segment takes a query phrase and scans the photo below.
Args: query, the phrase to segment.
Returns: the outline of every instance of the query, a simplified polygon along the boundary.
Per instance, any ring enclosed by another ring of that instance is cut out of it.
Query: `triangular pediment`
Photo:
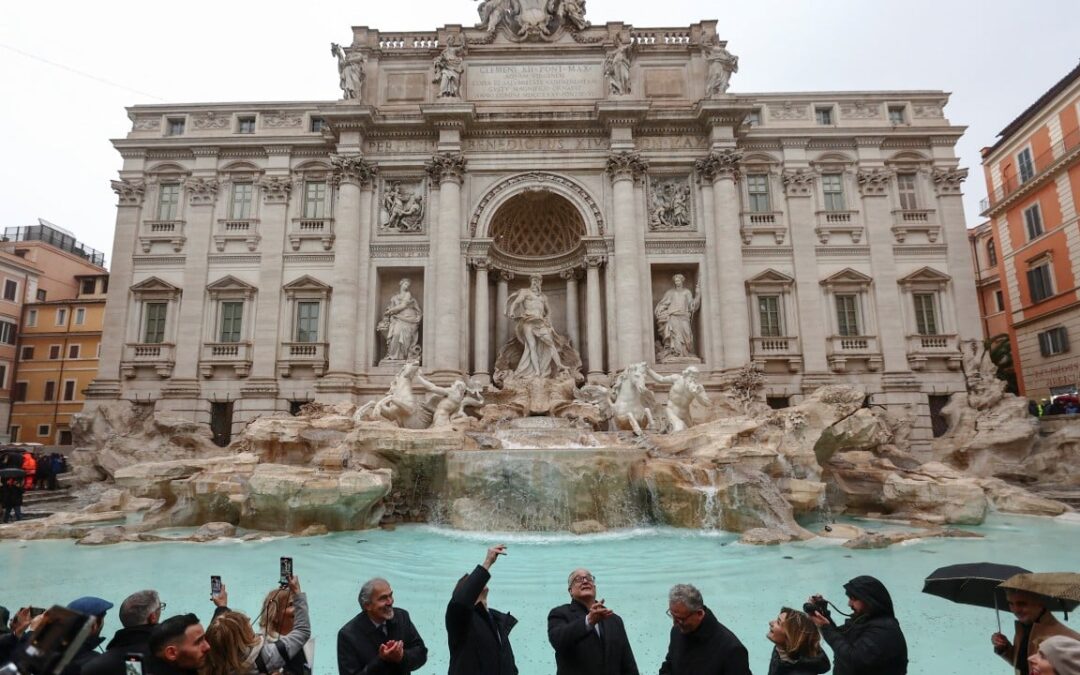
[[[788,285],[793,284],[795,280],[791,277],[774,269],[770,268],[749,279],[748,283],[752,285],[757,284],[781,284]]]
[[[228,275],[208,285],[207,290],[211,292],[227,292],[231,291],[244,292],[252,292],[256,290],[256,287],[246,282],[231,275]]]
[[[948,275],[930,267],[923,267],[900,279],[899,282],[904,284],[919,283],[945,283],[951,281],[951,277]]]
[[[821,284],[848,284],[867,285],[872,283],[872,277],[851,268],[846,268],[822,280]]]
[[[151,277],[131,286],[131,291],[139,293],[149,293],[153,292],[160,293],[179,293],[181,289],[155,276]]]
[[[282,287],[287,291],[301,291],[305,290],[320,291],[327,291],[332,290],[330,286],[308,275],[304,275],[292,281]]]

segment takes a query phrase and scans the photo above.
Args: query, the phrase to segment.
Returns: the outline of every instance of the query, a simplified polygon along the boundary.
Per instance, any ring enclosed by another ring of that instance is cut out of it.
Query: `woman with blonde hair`
[[[311,636],[306,595],[301,592],[298,577],[291,577],[287,591],[288,605],[288,619],[278,619],[277,628],[284,631],[271,640],[267,634],[257,636],[252,628],[251,621],[244,613],[227,610],[227,596],[224,591],[214,600],[219,609],[206,632],[206,639],[211,649],[206,656],[206,663],[199,675],[268,675],[286,671],[286,666],[293,662]],[[275,619],[286,616],[285,607],[279,613],[275,606]]]
[[[806,613],[783,606],[775,620],[769,622],[769,629],[767,637],[774,645],[768,675],[818,675],[828,672],[831,666],[829,659],[821,648],[819,631]]]

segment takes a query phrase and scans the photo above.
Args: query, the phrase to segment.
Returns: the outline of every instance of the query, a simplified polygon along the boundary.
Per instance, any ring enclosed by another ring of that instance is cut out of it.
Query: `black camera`
[[[822,597],[816,595],[811,597],[811,601],[803,604],[803,611],[810,616],[816,612],[831,621],[831,615],[828,606],[828,601]]]

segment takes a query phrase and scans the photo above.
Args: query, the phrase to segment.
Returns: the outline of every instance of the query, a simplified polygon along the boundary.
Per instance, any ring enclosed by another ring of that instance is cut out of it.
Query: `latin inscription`
[[[600,63],[537,63],[533,64],[468,65],[466,82],[468,99],[481,101],[486,100],[508,101],[513,100],[554,100],[597,99],[602,97],[603,87],[602,69]]]
[[[602,150],[607,150],[609,146],[608,139],[603,137],[569,138],[546,138],[542,137],[506,138],[481,138],[464,138],[462,144],[464,150],[468,152],[540,151],[545,152]]]

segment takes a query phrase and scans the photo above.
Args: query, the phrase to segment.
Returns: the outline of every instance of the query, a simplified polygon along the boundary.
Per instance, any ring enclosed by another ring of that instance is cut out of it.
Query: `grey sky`
[[[27,225],[40,216],[76,233],[82,241],[111,255],[116,202],[108,184],[122,163],[108,139],[121,137],[131,128],[123,107],[137,103],[226,101],[331,100],[338,97],[336,66],[328,42],[348,42],[353,24],[388,30],[431,30],[444,24],[476,22],[476,3],[468,0],[426,0],[283,2],[242,2],[190,0],[180,3],[118,2],[5,2],[0,15],[0,121],[5,155],[0,163],[0,226]],[[698,0],[588,0],[588,18],[595,23],[619,20],[641,27],[684,26],[701,19],[718,18],[718,31],[740,57],[740,72],[732,79],[732,92],[877,89],[942,89],[953,94],[945,115],[955,124],[970,126],[958,149],[962,165],[973,169],[966,196],[968,226],[979,223],[977,204],[985,193],[977,151],[993,142],[998,131],[1077,63],[1076,29],[1080,24],[1080,1],[938,0],[868,0],[713,2]]]

